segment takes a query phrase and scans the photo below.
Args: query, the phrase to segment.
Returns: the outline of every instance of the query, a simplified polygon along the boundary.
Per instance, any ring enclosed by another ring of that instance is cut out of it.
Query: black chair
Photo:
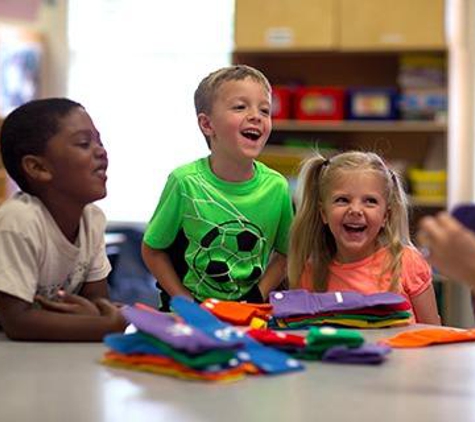
[[[107,230],[106,239],[116,239],[116,242],[109,241],[106,245],[106,249],[113,268],[108,278],[110,294],[111,300],[131,305],[137,302],[140,302],[156,308],[159,301],[159,295],[155,285],[155,280],[146,267],[141,256],[141,246],[143,235],[143,229],[133,226],[116,226]],[[118,242],[121,237],[122,241]]]

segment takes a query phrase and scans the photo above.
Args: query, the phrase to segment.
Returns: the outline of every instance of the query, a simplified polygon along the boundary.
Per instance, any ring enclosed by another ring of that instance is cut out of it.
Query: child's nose
[[[248,114],[248,119],[252,121],[256,120],[260,120],[261,118],[261,117],[260,113],[258,109],[250,109],[249,113]]]
[[[96,156],[103,157],[107,157],[107,152],[103,144],[102,143],[98,143],[96,147],[94,152]]]
[[[354,215],[361,216],[363,212],[359,204],[352,204],[349,211],[350,215]]]

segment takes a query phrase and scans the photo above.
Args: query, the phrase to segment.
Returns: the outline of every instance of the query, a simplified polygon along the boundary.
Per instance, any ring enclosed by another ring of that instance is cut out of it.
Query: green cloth
[[[192,368],[198,369],[207,367],[211,365],[222,364],[227,364],[231,359],[235,357],[235,352],[231,350],[213,350],[195,355],[188,354],[177,350],[153,336],[140,331],[137,334],[152,345],[165,356],[169,357],[182,364]]]
[[[327,349],[335,346],[344,345],[351,348],[355,348],[360,346],[364,343],[364,339],[361,333],[355,330],[327,327],[311,327],[307,335],[306,340],[307,344],[303,351],[299,351],[294,357],[307,360],[320,360]]]

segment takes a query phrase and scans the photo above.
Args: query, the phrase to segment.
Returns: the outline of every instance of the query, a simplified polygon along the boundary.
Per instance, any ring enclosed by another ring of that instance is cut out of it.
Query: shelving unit
[[[258,14],[253,0],[236,0],[234,63],[244,63],[259,69],[267,76],[273,86],[323,86],[348,88],[357,87],[387,87],[398,88],[402,54],[429,54],[437,60],[447,62],[447,51],[444,38],[444,0],[402,0],[395,3],[389,0],[260,0]],[[304,121],[291,119],[274,121],[272,134],[261,158],[265,162],[293,178],[301,160],[316,147],[324,154],[346,149],[370,150],[378,153],[404,171],[412,167],[444,170],[447,166],[447,125],[445,121],[416,121],[410,120],[372,121]],[[431,214],[445,207],[445,201],[438,199],[412,198],[414,220],[425,214]]]
[[[422,121],[405,121],[401,120],[387,121],[309,121],[287,120],[275,120],[273,123],[273,129],[277,131],[322,132],[387,132],[410,133],[434,133],[445,134],[447,130],[447,126],[445,122]]]

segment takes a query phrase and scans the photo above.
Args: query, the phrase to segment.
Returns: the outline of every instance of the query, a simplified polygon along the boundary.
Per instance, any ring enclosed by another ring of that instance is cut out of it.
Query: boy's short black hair
[[[83,106],[77,102],[64,98],[48,98],[46,99],[34,100],[24,104],[14,110],[7,116],[2,125],[0,136],[0,147],[2,159],[5,167],[9,175],[23,191],[29,192],[29,188],[28,183],[22,168],[22,160],[24,156],[29,154],[36,155],[40,155],[44,153],[47,143],[60,129],[60,120],[68,114],[72,109]]]

